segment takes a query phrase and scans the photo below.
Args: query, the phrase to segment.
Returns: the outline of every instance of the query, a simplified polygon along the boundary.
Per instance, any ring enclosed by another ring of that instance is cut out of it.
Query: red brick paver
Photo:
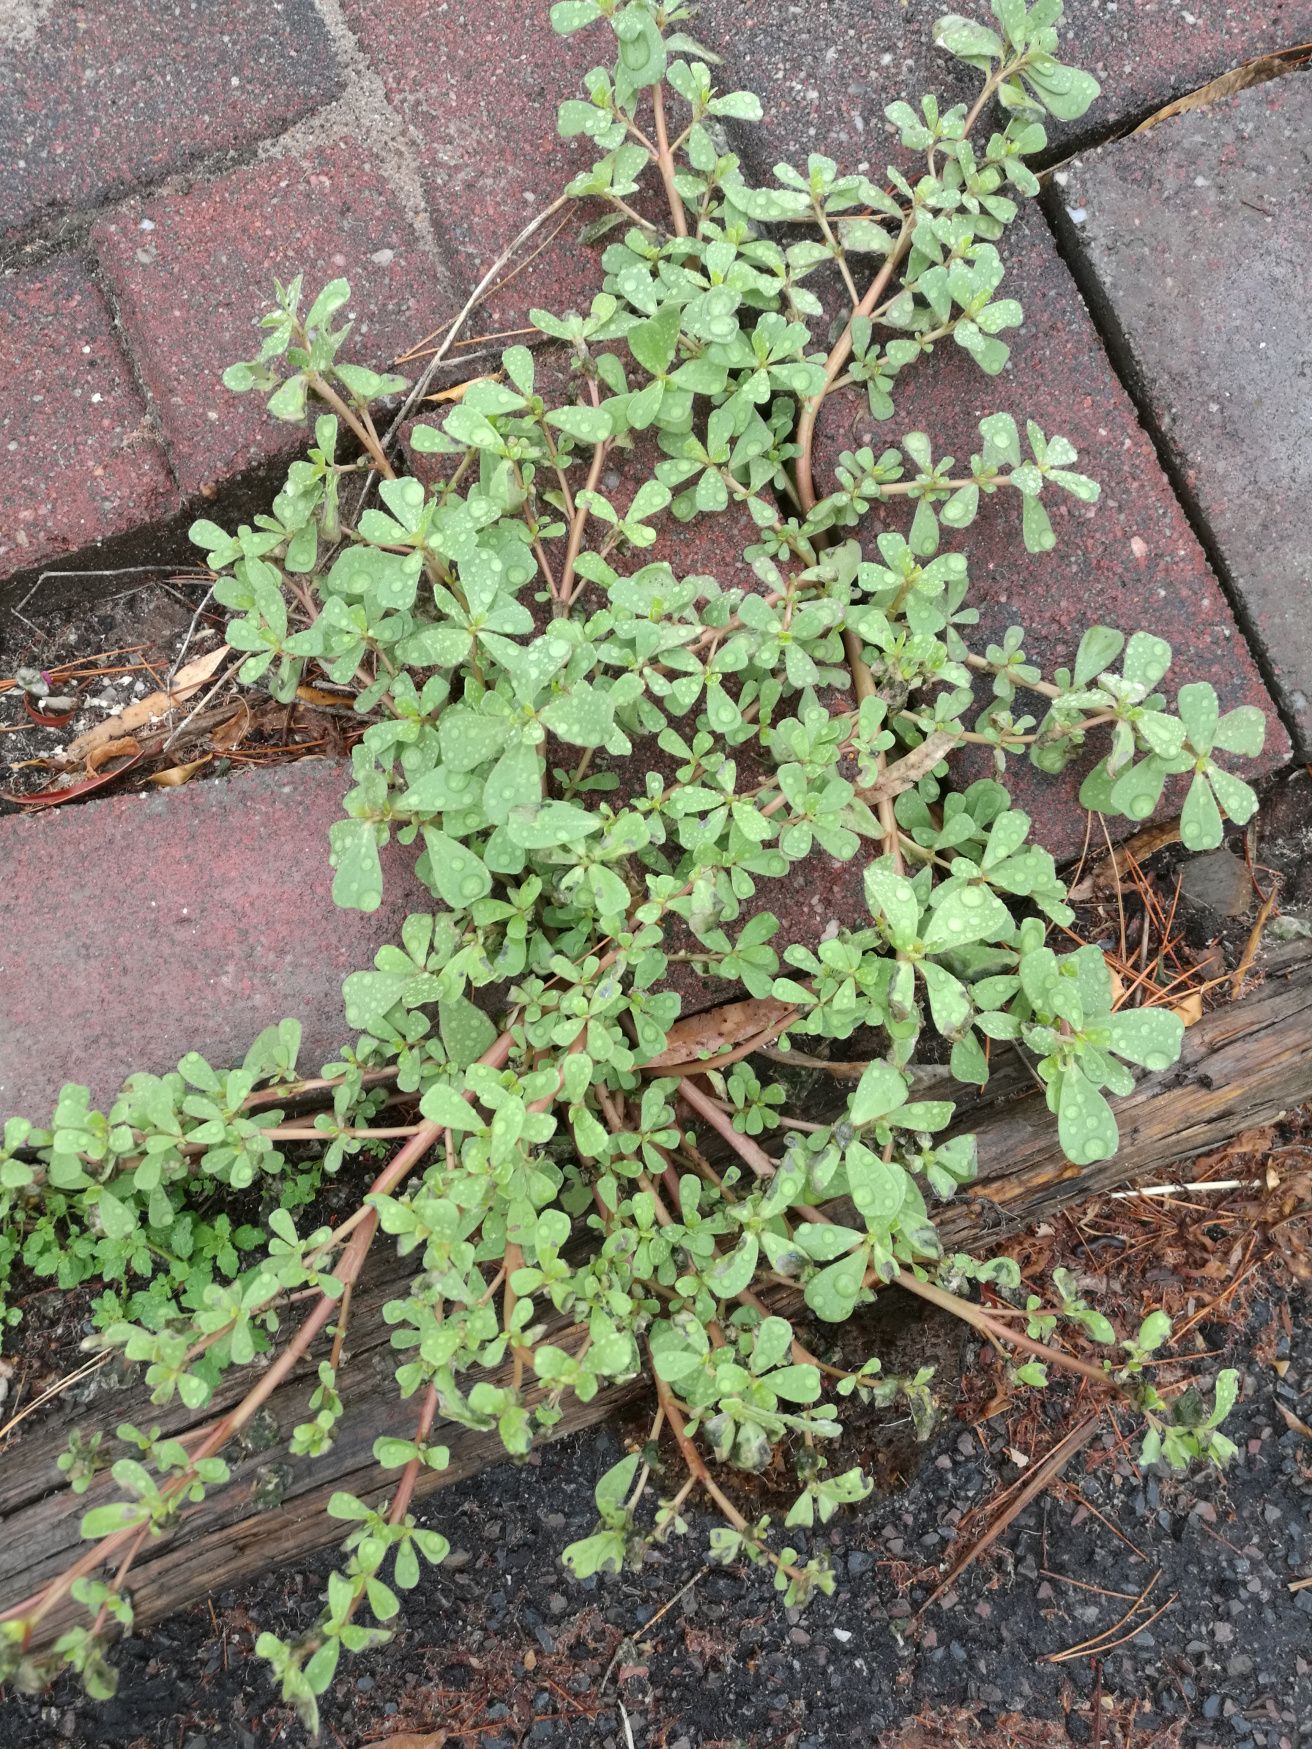
[[[547,6],[520,0],[396,0],[384,7],[371,0],[344,0],[347,19],[417,143],[427,202],[434,224],[450,242],[467,290],[471,290],[524,224],[558,195],[567,181],[597,155],[590,142],[562,141],[556,133],[557,105],[582,93],[582,74],[614,54],[611,33],[593,28],[563,39],[551,30]],[[484,304],[494,327],[521,326],[530,307],[586,307],[601,284],[597,253],[576,240],[592,213],[578,204],[547,224],[524,253],[556,234],[536,258]],[[416,79],[417,60],[425,75]]]
[[[817,490],[827,491],[840,450],[871,446],[877,454],[909,430],[930,432],[936,451],[965,463],[980,447],[978,420],[992,411],[1011,411],[1022,430],[1030,417],[1048,434],[1066,435],[1079,451],[1079,467],[1102,484],[1101,501],[1090,507],[1050,488],[1044,497],[1058,541],[1054,552],[1033,556],[1024,550],[1015,495],[1005,491],[984,499],[975,525],[947,539],[970,560],[971,603],[981,609],[981,627],[966,635],[977,645],[1017,622],[1025,626],[1030,655],[1047,669],[1070,661],[1082,630],[1094,621],[1154,633],[1171,641],[1175,655],[1167,686],[1204,679],[1214,683],[1225,707],[1252,702],[1268,714],[1268,739],[1261,760],[1245,763],[1245,774],[1273,769],[1288,757],[1288,740],[1219,584],[1213,575],[1037,208],[1030,207],[1008,233],[1003,249],[1008,271],[998,295],[1020,298],[1025,326],[1003,334],[1013,351],[1002,376],[988,378],[950,341],[906,371],[895,393],[895,415],[885,423],[872,419],[863,390],[841,390],[825,405],[817,446]],[[1053,849],[1078,850],[1086,819],[1073,803],[1081,767],[1055,780],[1016,760],[1018,799],[1040,822],[1039,837]],[[910,518],[899,511],[887,524],[904,530]],[[871,553],[877,526],[865,539]]]
[[[446,266],[436,267],[414,233],[407,198],[355,140],[237,168],[231,161],[337,95],[343,81],[312,0],[86,0],[48,10],[30,47],[0,46],[0,237],[52,247],[91,217],[91,265],[66,254],[0,282],[0,580],[150,524],[304,439],[217,386],[224,365],[253,351],[273,276],[350,277],[360,318],[352,355],[380,365],[450,315],[480,274],[593,151],[556,138],[555,107],[613,47],[604,28],[557,40],[542,0],[341,0],[346,19],[401,119]],[[104,1099],[132,1067],[166,1068],[191,1044],[222,1061],[238,1060],[258,1027],[290,1013],[307,1023],[305,1061],[315,1068],[344,1038],[338,984],[428,896],[414,884],[407,852],[390,853],[388,908],[368,919],[332,907],[324,840],[348,777],[339,767],[309,763],[164,795],[115,798],[52,817],[0,820],[0,1111],[43,1112],[62,1079],[85,1080]],[[1025,556],[1014,516],[993,502],[965,538],[987,636],[1023,620],[1036,658],[1061,662],[1090,619],[1165,632],[1178,651],[1173,681],[1210,677],[1226,699],[1269,705],[1249,653],[1036,209],[1013,233],[1006,293],[1021,297],[1028,316],[1007,374],[987,380],[950,344],[904,383],[894,421],[877,426],[856,393],[831,402],[821,428],[817,472],[827,481],[839,451],[923,427],[960,458],[973,452],[979,415],[1003,407],[1072,438],[1105,493],[1095,512],[1067,500],[1054,517],[1062,545],[1047,559]],[[931,47],[939,0],[708,0],[691,28],[727,58],[719,82],[757,89],[768,108],[765,130],[729,130],[756,175],[815,150],[881,169],[893,148],[882,106],[929,86],[952,102],[979,82]],[[1056,151],[1105,134],[1249,56],[1312,36],[1312,0],[1068,1],[1070,54],[1104,81],[1104,98],[1085,122],[1049,129]],[[486,302],[482,330],[519,328],[530,305],[585,305],[598,286],[596,252],[575,241],[587,214],[572,206],[561,232]],[[859,867],[815,862],[798,879],[762,884],[757,900],[783,917],[782,940],[806,940],[863,914]],[[665,532],[650,556],[735,579],[745,531],[730,518]],[[1019,794],[1053,847],[1075,849],[1084,830],[1070,791],[1015,766]],[[1288,751],[1275,722],[1261,770]],[[197,164],[205,177],[189,187],[165,180]],[[93,272],[98,269],[117,311],[121,341]]]
[[[383,366],[457,307],[443,271],[426,255],[391,189],[359,143],[348,138],[305,158],[273,158],[177,195],[136,199],[99,222],[92,238],[154,406],[182,489],[188,494],[304,443],[304,428],[270,420],[259,395],[235,396],[220,385],[222,370],[234,360],[253,356],[261,339],[256,320],[273,304],[273,281],[304,273],[309,297],[332,277],[348,276],[358,320],[342,357]]]
[[[0,81],[0,241],[20,237],[45,216],[97,206],[142,182],[155,182],[209,154],[240,148],[272,136],[337,94],[341,80],[326,32],[311,0],[80,0],[75,4],[39,8],[45,15],[30,41],[10,53]]]
[[[66,256],[0,280],[0,577],[27,570],[169,514],[178,501],[168,468],[115,333],[105,300],[80,260]]]
[[[945,103],[975,100],[981,76],[933,46],[934,24],[948,10],[993,24],[986,6],[924,0],[706,0],[696,19],[695,35],[728,58],[740,82],[759,94],[766,109],[764,141],[755,129],[740,136],[750,162],[766,171],[780,156],[801,164],[809,152],[827,153],[850,170],[865,158],[882,170],[891,144],[883,112],[888,102],[936,91]],[[1104,91],[1087,115],[1074,123],[1046,122],[1052,144],[1068,146],[1137,122],[1148,113],[1249,59],[1312,39],[1312,0],[1085,0],[1067,0],[1061,34],[1063,58],[1094,73]]]
[[[1166,440],[1177,472],[1197,506],[1306,755],[1312,752],[1312,620],[1308,612],[1312,556],[1307,507],[1312,488],[1306,300],[1312,273],[1312,87],[1300,76],[1278,79],[1207,110],[1194,111],[1076,161],[1055,205],[1069,249],[1082,259],[1092,292],[1131,362],[1139,402]],[[1242,295],[1229,294],[1237,260],[1241,261]]]
[[[257,1031],[286,1016],[304,1022],[303,1064],[312,1075],[353,1034],[343,1020],[339,983],[348,972],[368,965],[377,947],[395,936],[407,911],[433,904],[409,872],[414,854],[392,847],[383,854],[388,886],[383,908],[373,914],[339,911],[331,900],[326,835],[350,781],[346,766],[325,761],[306,762],[164,793],[120,797],[35,817],[0,819],[0,1118],[19,1112],[41,1122],[65,1080],[89,1085],[96,1101],[111,1099],[128,1072],[169,1070],[187,1049],[196,1048],[220,1066],[240,1062]]]

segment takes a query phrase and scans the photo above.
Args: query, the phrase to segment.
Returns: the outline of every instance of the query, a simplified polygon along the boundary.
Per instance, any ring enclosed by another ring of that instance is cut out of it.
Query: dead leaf
[[[468,389],[476,383],[497,380],[495,376],[485,374],[431,394],[424,398],[427,403],[457,402],[462,400]]]
[[[140,729],[163,717],[173,708],[188,701],[210,678],[230,652],[227,644],[221,644],[217,649],[197,658],[179,669],[168,692],[156,692],[129,703],[122,712],[96,724],[68,745],[65,753],[70,760],[81,761],[93,750],[129,731]]]
[[[1174,116],[1207,106],[1251,87],[1268,82],[1305,64],[1312,56],[1312,44],[1305,43],[1278,53],[1257,57],[1234,68],[1158,110],[1132,131],[1136,134],[1145,132]]]
[[[886,768],[876,784],[859,792],[861,799],[872,805],[894,798],[912,787],[934,769],[958,744],[958,737],[950,731],[933,731],[923,743]]]
[[[28,810],[35,810],[58,806],[92,793],[117,780],[145,755],[137,754],[113,770],[103,771],[78,783],[58,788],[41,791],[28,795],[19,795],[8,792],[0,792],[4,799]]]
[[[1191,1027],[1201,1020],[1203,1013],[1203,1001],[1201,989],[1191,992],[1172,1007],[1171,1012],[1178,1016],[1186,1028]]]
[[[161,787],[175,787],[185,783],[199,770],[212,761],[213,755],[205,755],[192,762],[150,774],[148,781],[152,784]]]
[[[238,699],[238,707],[231,716],[211,731],[211,743],[215,750],[222,753],[228,753],[239,747],[250,731],[253,721],[249,706],[244,699]]]
[[[1290,1430],[1297,1432],[1312,1440],[1312,1428],[1278,1400],[1275,1405]]]
[[[355,694],[348,692],[341,692],[307,684],[302,684],[296,688],[296,699],[315,707],[327,709],[354,711]]]
[[[783,1026],[785,1019],[796,1012],[790,1005],[772,998],[759,998],[726,1005],[679,1020],[670,1030],[665,1049],[644,1066],[648,1071],[714,1058]]]
[[[87,771],[93,775],[116,758],[134,756],[142,751],[136,738],[129,735],[102,744],[89,750],[86,760]]]
[[[443,1749],[450,1740],[445,1729],[432,1732],[422,1733],[401,1732],[385,1738],[368,1739],[363,1749]]]
[[[1072,903],[1079,903],[1102,897],[1114,897],[1122,888],[1121,878],[1133,863],[1141,863],[1158,850],[1180,841],[1180,822],[1177,818],[1170,821],[1148,826],[1117,847],[1113,854],[1104,855],[1080,881],[1069,889],[1067,896]]]

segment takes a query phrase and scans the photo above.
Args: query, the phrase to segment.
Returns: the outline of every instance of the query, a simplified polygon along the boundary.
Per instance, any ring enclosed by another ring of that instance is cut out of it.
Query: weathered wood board
[[[1007,1073],[962,1119],[979,1137],[980,1176],[971,1191],[936,1211],[944,1242],[957,1249],[980,1244],[1099,1191],[1142,1181],[1312,1098],[1312,946],[1299,942],[1269,954],[1263,982],[1241,1001],[1210,1014],[1187,1033],[1182,1059],[1171,1071],[1147,1077],[1117,1106],[1123,1147],[1115,1160],[1079,1170],[1061,1157],[1041,1094],[1025,1077]],[[185,1514],[177,1528],[144,1549],[133,1568],[131,1590],[138,1624],[146,1624],[222,1588],[335,1541],[342,1529],[322,1511],[330,1494],[339,1487],[368,1498],[386,1494],[370,1452],[379,1434],[412,1437],[415,1405],[398,1401],[381,1307],[405,1277],[406,1267],[381,1245],[355,1298],[343,1390],[348,1410],[333,1451],[316,1461],[287,1459],[283,1443],[235,1457],[232,1484]],[[242,1394],[236,1380],[200,1418],[180,1408],[154,1409],[137,1386],[97,1394],[90,1403],[53,1402],[0,1456],[0,1609],[15,1604],[63,1569],[83,1550],[77,1526],[86,1508],[112,1496],[113,1483],[103,1476],[79,1499],[62,1487],[55,1463],[72,1426],[130,1421],[180,1431],[208,1420]],[[450,1469],[421,1475],[417,1495],[469,1475],[504,1456],[495,1438],[450,1425],[434,1432],[451,1449]],[[555,1431],[558,1436],[596,1422],[645,1390],[639,1381],[570,1408]],[[269,1400],[282,1440],[305,1414],[307,1367]],[[279,1503],[258,1509],[252,1499],[267,1497],[276,1472],[283,1479]]]

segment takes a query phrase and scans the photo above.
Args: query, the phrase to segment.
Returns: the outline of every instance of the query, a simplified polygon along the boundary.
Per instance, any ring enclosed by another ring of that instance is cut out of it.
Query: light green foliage
[[[284,1021],[230,1074],[190,1054],[167,1076],[134,1075],[107,1114],[70,1086],[44,1131],[11,1119],[0,1150],[1,1269],[16,1256],[66,1286],[101,1279],[95,1340],[144,1367],[156,1402],[203,1406],[226,1369],[248,1367],[294,1339],[300,1300],[345,1317],[340,1240],[293,1219],[327,1175],[345,1171],[413,1274],[386,1307],[401,1397],[426,1405],[415,1438],[378,1441],[395,1508],[335,1495],[328,1511],[352,1526],[319,1626],[297,1647],[263,1634],[257,1649],[308,1720],[345,1650],[375,1644],[443,1540],[403,1511],[416,1475],[447,1463],[432,1418],[495,1435],[517,1457],[561,1420],[562,1405],[645,1373],[660,1391],[662,1419],[705,1464],[757,1472],[780,1450],[802,1454],[801,1490],[785,1522],[810,1552],[772,1546],[770,1524],[729,1510],[711,1552],[772,1562],[789,1603],[834,1584],[815,1526],[870,1490],[859,1469],[826,1466],[845,1399],[904,1401],[922,1435],[935,1419],[929,1368],[903,1379],[825,1362],[807,1347],[902,1272],[1016,1291],[1015,1265],[943,1257],[929,1209],[974,1176],[974,1137],[953,1131],[954,1102],[913,1098],[908,1071],[928,1031],[963,1083],[985,1083],[992,1049],[1014,1045],[1035,1064],[1069,1158],[1083,1164],[1115,1151],[1114,1097],[1177,1055],[1180,1023],[1159,1008],[1114,1012],[1102,953],[1068,946],[1066,890],[1003,781],[1016,756],[1053,772],[1094,734],[1109,747],[1082,791],[1089,807],[1144,818],[1172,775],[1189,776],[1185,839],[1204,846],[1255,804],[1216,756],[1259,750],[1258,712],[1219,713],[1210,687],[1160,693],[1171,651],[1150,633],[1095,626],[1050,681],[1027,656],[1021,627],[975,652],[967,557],[955,544],[987,496],[1004,495],[1030,552],[1053,547],[1052,494],[1097,500],[1071,443],[1015,416],[1004,335],[1021,322],[998,245],[1036,180],[1024,160],[1046,146],[1042,115],[1079,115],[1098,87],[1055,57],[1057,0],[993,0],[996,28],[950,16],[936,40],[986,77],[980,106],[891,105],[901,152],[884,179],[847,174],[818,154],[752,187],[723,129],[760,116],[750,93],[719,93],[684,15],[642,0],[562,0],[551,13],[560,32],[604,23],[615,54],[560,111],[560,130],[598,153],[570,188],[603,203],[603,285],[586,312],[531,312],[538,338],[411,434],[438,481],[390,477],[369,409],[404,386],[347,360],[349,286],[279,288],[258,356],[224,378],[314,434],[267,514],[235,532],[196,523],[246,680],[287,701],[307,676],[354,687],[361,732],[330,854],[339,905],[377,909],[388,840],[408,846],[434,902],[343,986],[356,1046],[328,1068],[332,1110],[295,1121],[322,1144],[311,1167],[283,1141],[300,1031]],[[702,1080],[741,1159],[712,1173],[684,1127],[692,1083],[652,1072],[681,1006],[666,986],[673,954],[782,1008],[778,1048],[873,1035],[880,1047],[837,1122],[796,1126],[766,1057],[710,1068]],[[979,452],[959,465],[918,430],[841,458],[831,490],[812,505],[796,485],[807,414],[826,390],[826,266],[867,281],[887,262],[884,296],[853,321],[846,374],[887,422],[903,372],[949,339],[983,371]],[[119,1494],[86,1514],[89,1538],[160,1528],[223,1474],[218,1458],[191,1462],[176,1443],[121,1428],[117,1448],[76,1441],[60,1464],[77,1490],[110,1463]],[[597,1485],[598,1529],[564,1554],[576,1575],[612,1570],[685,1526],[682,1489],[642,1506],[664,1463],[652,1446],[619,1462]],[[1107,1373],[1149,1416],[1149,1457],[1224,1456],[1225,1382],[1212,1413],[1133,1381],[1164,1333],[1151,1321]],[[768,890],[793,870],[822,884],[862,855],[868,911],[810,946],[781,937]],[[386,1158],[371,1121],[400,1096],[433,1128],[416,1170],[370,1193],[354,1156]],[[321,1356],[291,1451],[310,1459],[331,1447],[344,1409],[334,1364]],[[700,524],[740,506],[754,531],[732,582],[700,568]],[[1056,1309],[1031,1304],[1031,1329],[1111,1345],[1112,1327],[1061,1279]],[[949,755],[968,738],[989,748],[995,775],[953,788]],[[818,1324],[773,1315],[760,1296],[781,1278],[798,1286]],[[110,1681],[93,1638],[69,1639],[64,1655],[97,1693]],[[670,161],[653,162],[655,91],[672,119]],[[673,202],[668,228],[645,216],[662,187]],[[845,706],[854,650],[869,680]],[[373,503],[358,488],[371,463],[383,474]],[[1016,1378],[1042,1384],[1046,1363],[1026,1359]]]

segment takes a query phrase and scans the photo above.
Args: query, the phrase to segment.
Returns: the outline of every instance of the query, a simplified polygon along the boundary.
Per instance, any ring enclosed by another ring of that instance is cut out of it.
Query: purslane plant
[[[1005,293],[1000,241],[1035,182],[1045,115],[1081,115],[1097,84],[1056,57],[1058,0],[992,0],[996,28],[949,15],[935,40],[984,75],[974,106],[891,105],[903,153],[882,184],[816,156],[753,187],[723,130],[761,118],[755,96],[718,91],[682,8],[632,0],[562,0],[551,12],[560,32],[608,22],[617,53],[560,112],[560,131],[597,147],[568,192],[603,206],[603,285],[586,312],[532,312],[541,346],[515,346],[443,416],[408,431],[431,485],[399,473],[371,410],[407,385],[347,361],[349,286],[280,287],[258,356],[224,378],[286,421],[313,419],[313,444],[254,526],[195,524],[247,683],[288,701],[308,676],[353,687],[363,728],[330,856],[340,905],[377,908],[388,839],[411,846],[434,903],[343,987],[356,1045],[311,1082],[297,1081],[298,1025],[288,1020],[260,1035],[241,1069],[220,1073],[193,1052],[170,1075],[134,1075],[107,1114],[67,1087],[47,1129],[11,1119],[0,1152],[6,1252],[66,1285],[100,1279],[96,1343],[143,1367],[156,1403],[204,1407],[227,1372],[260,1363],[248,1394],[187,1444],[132,1427],[75,1441],[61,1464],[76,1493],[97,1487],[85,1557],[2,1621],[9,1673],[30,1684],[67,1665],[98,1695],[113,1691],[105,1636],[129,1623],[132,1558],[227,1474],[221,1451],[306,1356],[318,1371],[290,1452],[311,1459],[332,1446],[351,1379],[341,1362],[353,1288],[380,1227],[415,1264],[407,1289],[387,1305],[401,1397],[416,1399],[414,1437],[379,1439],[381,1503],[335,1494],[328,1511],[350,1527],[318,1627],[299,1645],[260,1637],[284,1695],[311,1720],[342,1652],[374,1644],[445,1541],[409,1511],[420,1472],[445,1465],[441,1422],[492,1432],[517,1456],[560,1421],[563,1402],[645,1374],[657,1397],[650,1440],[597,1484],[598,1531],[564,1551],[576,1575],[614,1568],[685,1526],[683,1503],[699,1489],[721,1513],[713,1554],[771,1563],[791,1604],[834,1582],[808,1531],[869,1491],[860,1469],[830,1463],[844,1399],[905,1400],[925,1423],[928,1381],[822,1359],[793,1307],[839,1325],[888,1281],[952,1309],[1017,1356],[1016,1380],[1040,1385],[1054,1364],[1088,1376],[1142,1414],[1145,1460],[1225,1459],[1234,1374],[1220,1376],[1214,1408],[1155,1391],[1141,1370],[1170,1332],[1156,1313],[1127,1341],[1062,1278],[1022,1331],[961,1295],[972,1279],[1015,1293],[1016,1266],[943,1254],[929,1210],[974,1175],[974,1138],[953,1130],[954,1102],[914,1098],[909,1070],[924,1042],[941,1041],[958,1081],[982,1086],[1000,1040],[1032,1059],[1069,1159],[1083,1165],[1115,1152],[1114,1097],[1179,1053],[1181,1022],[1164,1009],[1117,1010],[1101,952],[1062,946],[1066,890],[1004,782],[1016,757],[1054,773],[1094,735],[1107,747],[1080,791],[1090,809],[1144,818],[1171,776],[1189,777],[1181,831],[1199,849],[1253,812],[1254,793],[1216,758],[1261,749],[1261,712],[1220,712],[1209,685],[1160,692],[1171,650],[1147,631],[1091,627],[1066,667],[1046,679],[1026,655],[1022,630],[973,650],[966,556],[953,545],[988,495],[1010,497],[1028,550],[1052,548],[1051,495],[1098,498],[1070,443],[1001,408],[981,420],[979,452],[958,464],[918,431],[842,457],[824,494],[815,485],[815,419],[833,389],[859,383],[877,420],[892,419],[899,376],[937,345],[955,344],[996,378],[1023,312]],[[868,919],[813,946],[780,938],[769,887],[801,866],[864,857]],[[761,1003],[762,1030],[701,1067],[679,1060],[672,955]],[[880,1043],[837,1121],[796,1121],[772,1061],[858,1032]],[[784,1542],[734,1505],[724,1471],[761,1469],[784,1444],[801,1463]],[[733,583],[699,570],[698,526],[737,506],[755,530]],[[330,1176],[374,1174],[354,1213],[329,1230],[294,1219]],[[214,1190],[258,1187],[277,1205],[263,1221],[215,1212]],[[949,756],[967,743],[990,750],[995,776],[952,789]],[[44,1653],[30,1650],[71,1597],[86,1615]],[[1058,1320],[1106,1353],[1096,1362],[1050,1345]],[[850,307],[828,352],[817,341],[837,296]],[[664,1430],[685,1465],[682,1483],[657,1457]],[[288,1119],[288,1105],[318,1091],[328,1110]]]

